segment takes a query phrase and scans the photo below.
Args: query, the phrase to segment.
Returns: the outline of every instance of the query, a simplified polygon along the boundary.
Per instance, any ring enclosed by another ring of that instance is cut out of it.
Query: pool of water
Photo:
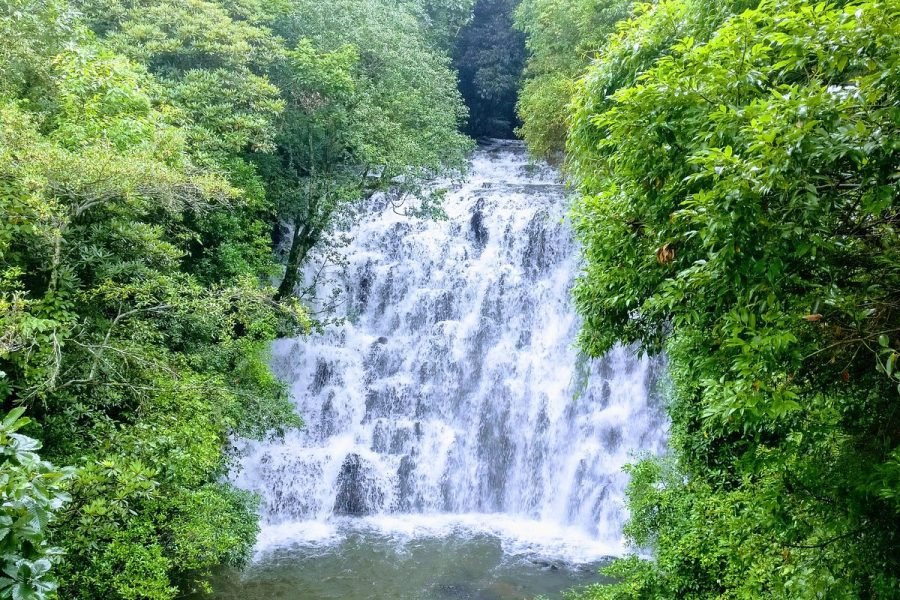
[[[471,521],[443,522],[424,529],[417,523],[399,519],[393,523],[350,520],[335,524],[302,523],[263,532],[257,553],[252,563],[242,572],[223,573],[214,583],[217,600],[530,600],[537,597],[557,599],[569,588],[605,581],[597,571],[607,560],[594,554],[598,548],[562,547],[564,532],[556,537],[540,530],[540,523],[515,535],[517,526],[499,519],[495,527],[475,527]],[[529,528],[529,522],[520,522],[517,527]]]

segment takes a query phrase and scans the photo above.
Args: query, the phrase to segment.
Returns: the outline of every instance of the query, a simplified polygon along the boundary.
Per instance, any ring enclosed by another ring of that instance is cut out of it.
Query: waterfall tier
[[[564,189],[552,168],[531,164],[521,143],[499,142],[475,152],[468,180],[451,191],[445,202],[447,221],[406,218],[376,199],[349,233],[351,239],[339,267],[331,268],[331,285],[339,291],[345,323],[307,338],[277,342],[272,365],[289,386],[306,427],[278,442],[249,444],[242,465],[233,476],[237,485],[260,493],[266,530],[303,538],[344,517],[360,518],[373,526],[396,527],[398,523],[440,524],[459,516],[458,522],[496,528],[505,523],[527,521],[535,529],[574,532],[612,553],[620,552],[625,476],[621,469],[636,451],[662,453],[665,441],[665,418],[653,391],[662,369],[659,361],[636,358],[624,347],[593,363],[580,359],[574,344],[579,325],[569,293],[578,265],[578,252],[567,225]]]

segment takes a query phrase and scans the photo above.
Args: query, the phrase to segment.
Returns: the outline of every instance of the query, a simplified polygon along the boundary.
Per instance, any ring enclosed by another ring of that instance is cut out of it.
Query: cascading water
[[[579,325],[569,294],[578,266],[578,252],[566,224],[564,190],[552,168],[530,164],[522,144],[499,141],[476,152],[468,180],[447,196],[445,221],[412,219],[375,200],[350,233],[352,239],[332,285],[341,288],[346,321],[317,336],[279,341],[274,348],[274,370],[288,383],[306,427],[279,442],[250,444],[234,482],[263,496],[263,546],[334,536],[349,521],[379,530],[437,535],[448,528],[490,532],[517,546],[578,561],[621,552],[625,476],[621,469],[635,451],[660,453],[665,443],[665,419],[653,392],[661,368],[658,361],[636,358],[624,347],[593,363],[580,360],[574,344]]]

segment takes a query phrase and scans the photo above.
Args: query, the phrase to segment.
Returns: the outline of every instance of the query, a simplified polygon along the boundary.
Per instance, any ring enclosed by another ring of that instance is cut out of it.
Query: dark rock
[[[380,509],[383,502],[383,494],[378,488],[365,463],[358,454],[350,454],[344,461],[337,482],[338,493],[335,500],[334,513],[338,515],[349,516],[363,516],[375,513]]]
[[[600,396],[598,400],[597,408],[604,409],[608,406],[611,399],[612,395],[611,385],[609,380],[604,380],[600,388]]]
[[[404,456],[401,460],[398,470],[399,488],[399,501],[401,510],[408,511],[412,509],[414,504],[414,500],[415,488],[413,476],[416,466],[414,460],[409,456]]]
[[[487,229],[484,224],[484,215],[483,213],[485,202],[483,198],[479,198],[476,203],[470,224],[472,234],[474,239],[475,245],[479,250],[485,248],[489,235]]]
[[[454,583],[452,584],[440,584],[434,587],[438,598],[450,600],[479,600],[478,589],[469,584],[461,583]]]
[[[310,393],[314,395],[320,393],[325,386],[329,385],[333,382],[334,374],[334,368],[332,364],[327,361],[319,359],[316,365],[316,370],[310,388]]]
[[[336,432],[338,423],[338,415],[334,405],[336,396],[334,391],[330,391],[322,405],[320,419],[320,434],[323,439],[331,436]]]
[[[612,453],[616,451],[621,444],[623,437],[621,430],[615,427],[611,427],[601,432],[600,436],[604,447],[608,453]]]
[[[554,562],[546,560],[537,559],[532,561],[532,563],[544,569],[552,571],[556,571],[560,570],[561,566]]]
[[[558,226],[548,222],[549,218],[546,213],[542,212],[536,215],[529,223],[525,231],[527,242],[523,255],[523,266],[526,276],[531,280],[536,280],[548,272],[560,260],[561,256],[555,241],[558,236]]]
[[[351,291],[353,298],[352,304],[359,313],[365,312],[372,289],[373,279],[372,266],[371,262],[367,262],[363,268],[358,279],[357,287]]]
[[[412,432],[406,428],[399,428],[392,437],[390,444],[389,453],[392,454],[399,454],[403,453],[412,440],[413,436]]]
[[[371,448],[375,453],[386,453],[388,450],[390,442],[390,432],[388,427],[384,421],[380,420],[376,424],[373,431],[373,440]]]

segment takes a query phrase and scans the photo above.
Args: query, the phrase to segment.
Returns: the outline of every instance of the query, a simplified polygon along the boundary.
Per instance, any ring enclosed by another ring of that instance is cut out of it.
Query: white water
[[[349,321],[313,337],[278,341],[274,349],[274,369],[287,382],[306,427],[280,442],[248,445],[242,467],[232,475],[237,484],[263,497],[263,527],[259,551],[287,545],[329,545],[349,528],[369,530],[403,539],[463,532],[486,533],[502,538],[505,550],[585,563],[622,552],[623,496],[627,478],[621,469],[637,452],[662,453],[666,435],[665,420],[653,391],[661,369],[660,362],[637,358],[622,347],[590,365],[580,360],[574,344],[579,325],[568,291],[578,268],[578,253],[566,225],[564,191],[551,168],[530,166],[520,143],[499,143],[476,152],[468,180],[447,196],[447,221],[420,220],[402,216],[376,200],[359,224],[348,230],[353,239],[345,251],[345,264],[330,273],[346,301],[342,308]]]

